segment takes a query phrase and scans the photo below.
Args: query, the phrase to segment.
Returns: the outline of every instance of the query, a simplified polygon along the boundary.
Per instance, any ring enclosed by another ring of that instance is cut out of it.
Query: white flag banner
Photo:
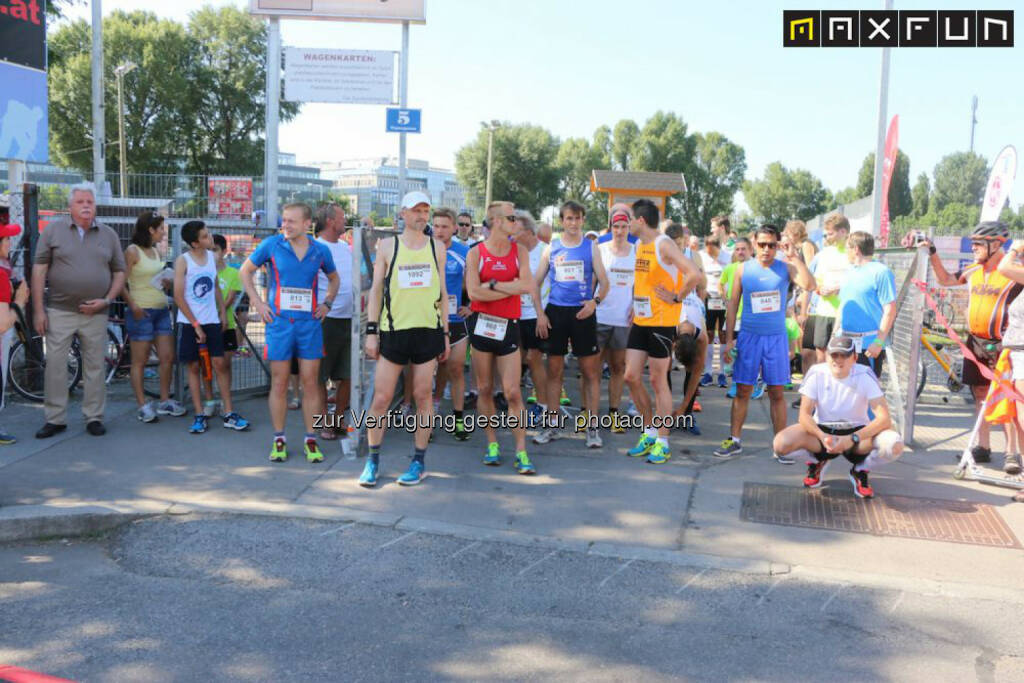
[[[1017,166],[1017,154],[1015,149],[1012,145],[1008,145],[997,155],[988,182],[984,199],[981,210],[980,221],[997,221],[1013,187]]]

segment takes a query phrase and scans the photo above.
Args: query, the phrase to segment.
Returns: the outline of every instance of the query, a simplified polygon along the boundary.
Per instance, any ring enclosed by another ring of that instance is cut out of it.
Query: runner
[[[329,250],[339,278],[337,294],[329,311],[322,321],[324,355],[320,364],[318,387],[321,401],[326,411],[328,398],[327,381],[334,383],[334,416],[320,432],[323,439],[332,440],[349,435],[345,426],[345,418],[349,405],[350,390],[353,300],[352,248],[342,237],[346,231],[346,218],[344,208],[332,202],[318,208],[317,213],[318,242]],[[328,297],[330,280],[322,270],[317,275],[318,296],[322,302]]]
[[[693,413],[702,410],[696,400],[699,385],[705,365],[705,357],[708,346],[708,336],[703,328],[707,313],[699,293],[706,291],[704,283],[707,279],[701,271],[698,287],[683,300],[674,353],[675,357],[684,368],[683,399],[673,413],[673,418],[685,418],[684,422],[677,421],[676,425],[696,436],[702,435]],[[671,380],[669,384],[671,390]]]
[[[815,349],[816,362],[820,363],[826,360],[825,348],[833,335],[839,303],[839,291],[840,285],[850,267],[850,261],[845,252],[847,240],[850,230],[849,221],[843,215],[833,214],[825,219],[824,230],[825,247],[814,258],[810,263],[810,270],[816,279],[815,300],[813,314],[808,318],[804,328],[804,349]],[[798,245],[801,258],[804,252],[802,246]],[[804,301],[810,297],[810,292],[805,292]]]
[[[397,480],[400,485],[410,486],[418,484],[425,476],[425,455],[430,437],[433,412],[431,387],[438,362],[445,363],[449,354],[447,300],[445,278],[440,275],[446,268],[446,250],[440,241],[423,233],[430,219],[430,198],[422,191],[406,193],[401,202],[404,227],[401,235],[380,240],[377,246],[373,277],[368,306],[365,352],[368,359],[377,360],[374,381],[374,393],[367,430],[369,456],[358,483],[368,488],[376,485],[379,473],[380,451],[386,425],[384,418],[390,407],[398,377],[406,365],[411,363],[411,376],[417,412],[413,459],[408,468]]]
[[[224,302],[216,277],[216,258],[212,250],[214,244],[211,236],[203,221],[194,220],[184,224],[181,229],[182,240],[190,248],[175,260],[173,292],[178,311],[178,359],[187,364],[189,389],[191,393],[195,415],[189,433],[198,434],[207,431],[208,417],[203,411],[201,385],[200,362],[209,359],[209,369],[217,375],[218,391],[224,408],[223,427],[240,431],[248,429],[249,423],[233,410],[231,391],[224,356],[223,332],[227,326]]]
[[[633,296],[633,318],[627,343],[625,380],[629,387],[632,398],[642,416],[645,429],[636,446],[627,452],[632,457],[647,456],[648,463],[663,464],[671,457],[668,440],[672,409],[672,398],[668,383],[672,348],[680,316],[681,302],[698,284],[700,275],[693,263],[685,258],[673,240],[658,232],[659,209],[651,200],[641,199],[632,205],[634,217],[629,228],[639,239],[636,250]],[[643,385],[643,372],[647,365],[655,400],[653,408],[650,396]]]
[[[227,327],[224,331],[224,350],[225,370],[229,387],[231,382],[233,358],[239,347],[237,333],[236,310],[243,291],[238,270],[229,266],[224,259],[227,251],[227,242],[225,236],[214,233],[213,238],[219,288],[224,299],[225,313],[227,320]],[[208,396],[213,396],[212,387],[212,377],[210,381],[204,381]]]
[[[735,233],[731,228],[731,222],[728,216],[722,215],[711,218],[711,237],[717,239],[719,246],[718,258],[723,267],[727,266],[734,261],[733,252],[735,248],[735,244],[739,241]]]
[[[558,408],[563,383],[564,364],[570,340],[582,374],[586,392],[581,398],[583,423],[586,427],[586,447],[601,448],[603,444],[597,428],[597,417],[600,401],[600,357],[598,353],[596,308],[608,294],[609,282],[595,242],[583,238],[582,229],[586,211],[580,203],[570,200],[562,205],[559,213],[563,228],[562,237],[553,241],[542,257],[535,279],[541,284],[546,276],[552,290],[545,310],[549,325],[538,321],[537,334],[542,339],[547,339],[548,363],[548,381],[547,398],[549,425],[533,438],[535,443],[544,444],[558,437]]]
[[[468,247],[470,244],[473,228],[472,215],[464,211],[457,215],[456,221],[457,225],[457,235],[453,236],[454,240]]]
[[[627,345],[633,309],[633,287],[635,274],[636,248],[628,239],[632,212],[627,205],[617,205],[610,217],[610,241],[599,244],[599,254],[610,281],[609,295],[597,308],[597,341],[602,359],[609,367],[608,398],[608,409],[611,420],[611,432],[619,434],[624,433],[625,429],[619,418],[619,409],[623,391]]]
[[[13,303],[24,311],[29,299],[29,288],[27,282],[21,282],[12,294],[11,273],[8,267],[13,238],[21,233],[21,226],[0,222],[0,411],[4,405],[5,390],[7,385],[9,355],[13,334],[12,329],[17,319],[17,314],[10,308]],[[0,445],[12,445],[17,442],[17,438],[0,426]]]
[[[487,215],[490,232],[486,240],[476,245],[468,252],[466,268],[466,285],[473,313],[469,319],[468,326],[473,353],[472,362],[479,394],[478,416],[488,421],[484,428],[489,444],[483,462],[490,466],[500,466],[500,450],[492,420],[496,415],[492,394],[494,371],[498,371],[508,404],[507,420],[515,441],[515,467],[520,474],[531,475],[537,471],[526,453],[525,436],[525,416],[520,388],[521,370],[518,350],[520,341],[519,318],[521,314],[521,295],[535,291],[536,287],[530,276],[527,248],[512,241],[519,229],[513,203],[499,200],[488,207]]]
[[[833,337],[827,347],[829,361],[811,367],[800,389],[802,397],[798,424],[787,427],[775,436],[772,449],[788,458],[808,457],[808,471],[802,482],[806,488],[818,488],[830,461],[842,455],[852,464],[849,475],[855,495],[860,498],[872,498],[874,493],[869,481],[869,473],[879,465],[896,460],[905,449],[900,435],[893,430],[888,406],[878,381],[870,369],[857,363],[854,339],[849,337]]]
[[[452,209],[441,208],[434,210],[433,219],[434,236],[446,247],[446,266],[445,277],[447,297],[444,303],[448,316],[448,335],[450,352],[448,357],[438,370],[434,392],[434,410],[437,411],[446,386],[450,383],[450,393],[453,407],[454,423],[453,433],[456,440],[465,441],[471,436],[464,426],[464,393],[465,386],[464,363],[466,355],[468,333],[465,320],[472,311],[463,303],[464,277],[468,247],[464,244],[456,241],[454,236],[456,220],[466,220],[461,216],[457,219]]]
[[[539,318],[544,320],[544,325],[548,324],[544,309],[548,300],[549,290],[546,281],[541,289],[535,288],[528,294],[521,295],[521,315],[520,320],[521,350],[524,357],[521,366],[525,364],[529,369],[530,377],[534,387],[533,394],[526,401],[531,404],[530,416],[543,418],[547,408],[544,400],[538,400],[537,393],[539,386],[541,399],[545,397],[547,384],[547,372],[544,360],[545,341],[539,339],[536,332],[537,322]],[[547,247],[537,236],[537,226],[529,212],[522,210],[516,210],[517,219],[520,229],[516,237],[516,242],[528,250],[531,274],[535,272]]]
[[[884,352],[886,342],[896,318],[896,293],[895,275],[886,265],[873,260],[875,245],[873,237],[869,232],[857,231],[850,234],[847,244],[847,254],[852,266],[840,285],[837,325],[837,335],[853,338],[858,356],[857,362],[872,369],[877,378],[881,377],[885,357]]]
[[[703,375],[700,379],[700,386],[710,386],[713,382],[714,357],[715,345],[718,344],[720,363],[718,377],[718,387],[727,388],[727,381],[724,369],[725,364],[724,353],[725,349],[724,336],[726,307],[721,285],[721,278],[724,268],[720,258],[721,253],[719,238],[713,234],[705,238],[705,248],[698,253],[707,281],[707,288],[705,329],[708,341]]]
[[[755,234],[758,253],[757,259],[740,264],[735,271],[733,288],[728,308],[726,328],[727,358],[734,358],[734,380],[737,386],[737,394],[732,403],[731,416],[731,434],[713,454],[718,457],[727,458],[742,453],[741,436],[753,387],[761,375],[768,386],[772,424],[776,435],[786,427],[787,415],[783,388],[790,382],[789,345],[786,324],[786,302],[791,281],[812,292],[815,288],[814,280],[797,249],[788,255],[792,262],[784,263],[776,259],[780,236],[777,226],[767,224],[761,226]],[[744,311],[742,330],[737,331],[736,322],[741,301]],[[776,455],[776,459],[782,464],[792,464],[792,460]]]
[[[308,204],[285,204],[282,210],[282,232],[264,239],[241,266],[240,276],[252,306],[266,326],[264,354],[270,365],[271,383],[268,405],[274,432],[269,460],[273,462],[284,462],[288,456],[285,433],[287,392],[292,360],[297,357],[303,393],[302,408],[305,428],[304,453],[308,462],[315,463],[324,461],[314,430],[314,416],[322,414],[324,408],[317,385],[320,361],[323,355],[323,334],[320,322],[332,308],[340,283],[330,250],[307,236],[312,223],[312,212]],[[255,288],[253,274],[264,264],[269,264],[267,292],[268,301],[264,301]],[[330,280],[327,295],[321,300],[317,286],[317,276],[322,270]]]

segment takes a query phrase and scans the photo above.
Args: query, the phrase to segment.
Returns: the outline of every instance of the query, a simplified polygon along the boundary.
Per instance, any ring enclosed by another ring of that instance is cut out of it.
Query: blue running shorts
[[[321,321],[311,318],[291,318],[278,315],[266,328],[266,341],[264,351],[265,359],[271,361],[288,361],[294,358],[316,360],[323,358],[323,335]]]
[[[739,330],[736,345],[737,356],[733,368],[733,379],[738,384],[755,385],[760,375],[768,386],[778,386],[788,384],[790,380],[789,344],[786,332],[773,335],[762,335]]]

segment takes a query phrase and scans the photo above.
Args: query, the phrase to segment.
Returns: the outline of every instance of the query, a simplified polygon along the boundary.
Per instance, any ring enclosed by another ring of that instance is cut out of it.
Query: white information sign
[[[390,104],[394,102],[395,53],[391,51],[367,51],[288,47],[285,52],[284,100],[294,102],[317,102],[363,104]]]
[[[407,21],[420,24],[425,23],[425,0],[250,0],[250,12],[257,15],[274,16],[301,19],[319,19],[382,22],[396,22]]]

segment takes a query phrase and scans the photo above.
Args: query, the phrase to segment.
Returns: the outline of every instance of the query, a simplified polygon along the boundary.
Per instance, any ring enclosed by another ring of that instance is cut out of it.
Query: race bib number
[[[631,287],[633,284],[634,272],[633,270],[611,269],[611,282],[612,286]]]
[[[781,296],[779,290],[770,290],[772,291],[753,292],[750,296],[752,311],[756,314],[777,312],[781,310]]]
[[[282,287],[280,290],[280,309],[283,311],[306,312],[312,312],[313,290],[300,288]]]
[[[406,264],[397,266],[399,285],[400,289],[414,289],[427,288],[431,286],[433,273],[430,264]]]
[[[650,297],[634,297],[633,302],[634,316],[640,318],[649,318],[653,317],[653,312]]]
[[[483,314],[478,314],[477,320],[474,329],[474,335],[488,339],[501,340],[505,339],[508,321],[507,319]]]
[[[448,311],[449,315],[453,316],[457,315],[458,307],[458,302],[457,297],[453,295],[448,295]]]
[[[582,283],[584,280],[584,262],[579,260],[573,261],[565,261],[555,264],[555,281],[563,283]]]
[[[725,310],[725,304],[724,299],[720,296],[713,294],[709,294],[707,304],[708,310]]]

